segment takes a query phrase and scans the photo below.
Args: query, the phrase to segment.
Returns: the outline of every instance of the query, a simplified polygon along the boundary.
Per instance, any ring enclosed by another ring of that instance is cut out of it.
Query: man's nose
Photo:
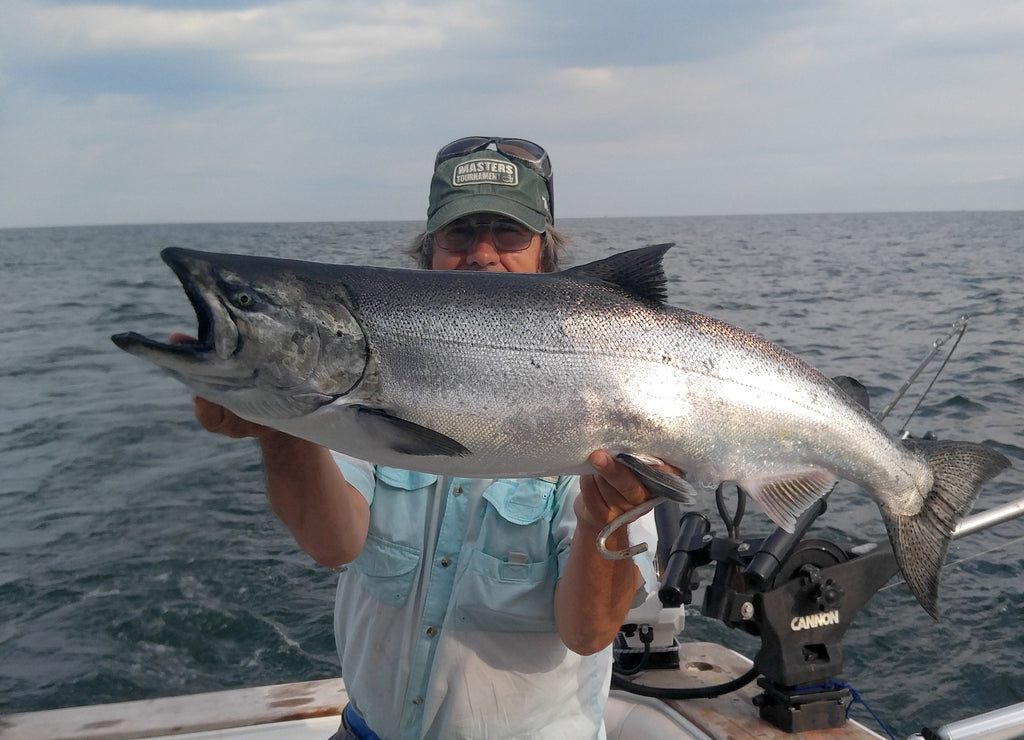
[[[491,232],[490,228],[482,228],[477,230],[475,238],[471,247],[467,250],[466,259],[469,261],[480,264],[491,264],[499,260],[498,251],[494,244],[493,236]]]

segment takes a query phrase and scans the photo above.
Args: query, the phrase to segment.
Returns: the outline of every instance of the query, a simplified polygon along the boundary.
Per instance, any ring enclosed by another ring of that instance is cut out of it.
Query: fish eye
[[[253,306],[255,303],[255,298],[250,294],[244,292],[240,292],[235,295],[234,301],[237,306],[241,308],[247,308]]]

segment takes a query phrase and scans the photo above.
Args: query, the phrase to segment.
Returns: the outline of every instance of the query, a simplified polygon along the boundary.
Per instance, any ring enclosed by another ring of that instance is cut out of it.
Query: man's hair
[[[569,237],[565,234],[550,226],[541,236],[541,272],[555,272],[559,270],[559,260],[560,254],[569,241]],[[419,268],[424,269],[431,269],[433,252],[433,235],[425,231],[414,238],[405,251],[414,258]]]

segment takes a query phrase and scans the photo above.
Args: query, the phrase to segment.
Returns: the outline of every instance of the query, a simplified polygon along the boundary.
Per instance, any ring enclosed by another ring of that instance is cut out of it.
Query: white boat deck
[[[611,713],[616,707],[611,701],[606,716],[609,740],[648,740],[653,737],[668,738],[709,738],[713,740],[877,740],[883,737],[852,721],[841,728],[798,733],[787,733],[761,720],[752,698],[763,691],[753,682],[738,690],[713,699],[665,700],[661,702],[676,716],[684,718],[697,732],[674,735],[642,733],[635,731],[615,736]],[[682,643],[680,651],[680,668],[676,671],[660,670],[647,672],[632,680],[649,686],[668,688],[700,688],[723,684],[745,673],[752,665],[747,658],[718,644],[702,642]],[[631,695],[615,691],[612,698],[627,696],[635,700]]]
[[[253,737],[263,740],[326,740],[339,726],[341,708],[349,701],[341,678],[109,704],[78,707],[0,716],[0,737],[4,740],[127,740],[170,737],[180,740]]]
[[[246,689],[0,716],[0,740],[133,740],[151,738],[182,740],[232,740],[245,737],[260,740],[326,740],[338,727],[341,708],[347,703],[347,693],[341,678]],[[751,698],[761,691],[752,684],[720,698],[674,701],[648,699],[614,691],[606,715],[609,740],[649,740],[655,738],[686,740],[875,740],[882,737],[853,722],[837,729],[788,734],[760,720]],[[751,665],[747,659],[719,645],[708,643],[683,643],[678,671],[649,671],[636,680],[654,686],[686,688],[719,685],[745,672]]]

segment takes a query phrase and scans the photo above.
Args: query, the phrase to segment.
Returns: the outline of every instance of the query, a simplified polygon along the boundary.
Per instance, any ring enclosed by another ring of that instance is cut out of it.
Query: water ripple
[[[0,401],[5,419],[0,438],[0,713],[234,687],[243,665],[246,684],[285,682],[337,675],[330,625],[335,574],[309,562],[267,508],[255,445],[203,434],[192,417],[188,393],[173,380],[114,349],[108,335],[130,329],[158,335],[195,326],[193,311],[157,252],[170,246],[380,265],[406,264],[398,252],[421,227],[417,223],[227,224],[0,230],[0,289],[7,310],[0,317]],[[985,441],[1012,459],[1015,466],[985,489],[979,509],[1010,502],[1024,489],[1024,298],[1023,213],[953,213],[569,220],[560,225],[575,238],[566,261],[578,263],[647,243],[677,242],[666,258],[671,302],[753,330],[808,358],[828,375],[851,374],[867,385],[873,407],[880,409],[961,314],[972,315],[963,343],[911,424],[916,433],[932,430],[941,437]],[[933,624],[902,586],[884,590],[871,601],[848,633],[845,676],[901,734],[1024,697],[1021,573],[1024,522],[1017,521],[956,543],[943,583],[943,620]],[[829,537],[870,538],[885,536],[877,510],[865,494],[843,483],[819,524]],[[694,615],[687,621],[686,638],[721,640],[751,655],[757,642]],[[915,404],[924,384],[915,386],[887,422],[894,430]],[[752,512],[751,528],[764,520]]]

